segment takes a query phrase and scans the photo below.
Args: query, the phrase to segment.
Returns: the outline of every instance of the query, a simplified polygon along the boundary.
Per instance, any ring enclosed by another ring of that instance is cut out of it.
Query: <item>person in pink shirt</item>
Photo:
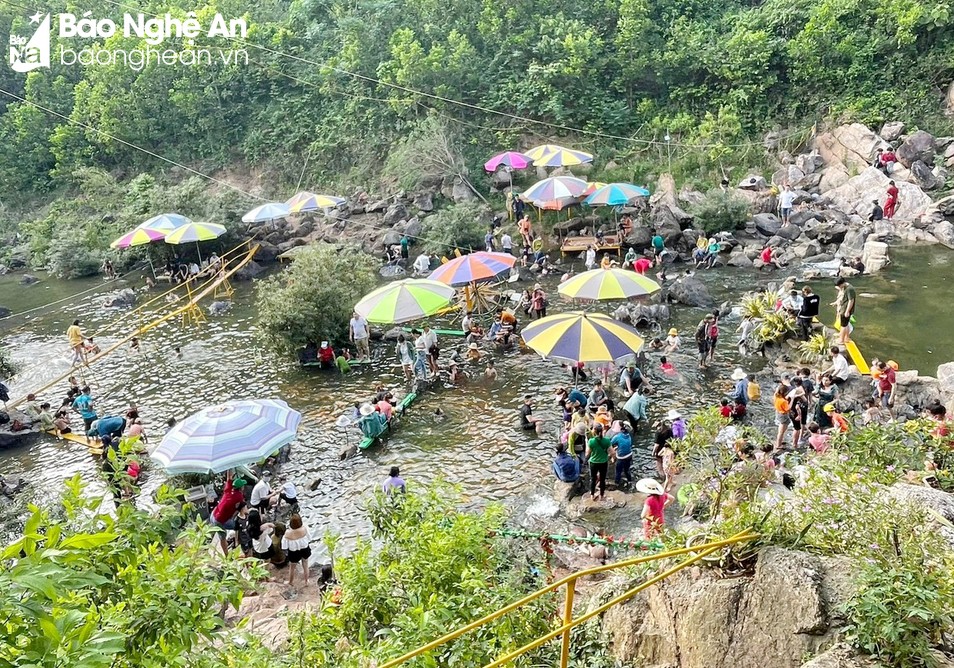
[[[645,257],[641,257],[634,261],[633,266],[634,271],[639,274],[643,275],[653,266],[653,262]]]
[[[643,508],[641,516],[643,524],[644,539],[651,540],[661,534],[665,525],[664,510],[675,499],[659,482],[651,478],[644,478],[637,482],[636,490],[647,495]]]
[[[382,413],[387,421],[390,421],[393,413],[393,404],[390,402],[393,396],[389,391],[382,399],[377,402],[376,407],[378,412]]]
[[[818,424],[813,422],[809,425],[808,429],[810,433],[808,440],[809,445],[819,454],[825,454],[830,447],[830,434],[823,432]]]

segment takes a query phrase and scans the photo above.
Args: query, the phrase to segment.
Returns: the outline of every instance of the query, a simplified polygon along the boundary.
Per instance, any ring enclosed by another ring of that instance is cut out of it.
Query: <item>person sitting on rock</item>
[[[557,479],[566,483],[573,483],[579,480],[581,468],[580,458],[572,456],[568,453],[566,444],[560,442],[556,448],[556,456],[552,464],[552,470]]]
[[[884,216],[884,212],[877,199],[872,201],[873,207],[871,212],[867,218],[869,222],[874,222],[878,221],[883,220]]]
[[[886,151],[881,152],[880,158],[881,164],[880,168],[887,176],[893,170],[893,166],[897,161],[897,157],[893,150],[890,148]]]

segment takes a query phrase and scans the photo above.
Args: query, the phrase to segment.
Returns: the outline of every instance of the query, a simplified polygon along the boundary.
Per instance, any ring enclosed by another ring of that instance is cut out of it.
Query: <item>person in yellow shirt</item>
[[[760,400],[761,396],[761,390],[760,386],[757,382],[754,374],[748,374],[747,396],[749,401],[754,402]]]
[[[84,336],[80,326],[80,322],[78,319],[73,321],[72,325],[67,329],[66,334],[69,345],[73,353],[72,365],[76,365],[85,362]]]
[[[601,268],[605,270],[612,268],[613,263],[608,253],[604,253],[600,264]]]

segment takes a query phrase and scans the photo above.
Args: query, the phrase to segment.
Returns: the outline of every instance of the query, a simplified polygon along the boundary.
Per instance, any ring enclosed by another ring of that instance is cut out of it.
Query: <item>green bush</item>
[[[259,331],[267,345],[280,353],[292,354],[310,342],[325,340],[336,342],[346,341],[349,321],[354,305],[375,286],[377,279],[377,260],[353,247],[338,248],[327,244],[319,244],[305,249],[296,255],[290,267],[283,272],[260,283],[258,287]]]
[[[710,234],[738,229],[743,226],[750,216],[749,203],[744,199],[720,190],[713,190],[706,194],[704,200],[692,208],[692,212],[703,229]]]
[[[48,271],[57,277],[69,279],[95,275],[99,271],[102,261],[102,257],[87,247],[75,235],[68,234],[55,237],[46,253]]]
[[[425,250],[449,256],[455,248],[464,251],[484,250],[484,238],[492,218],[490,211],[486,206],[476,202],[462,202],[447,207],[424,219],[422,225],[422,242]]]

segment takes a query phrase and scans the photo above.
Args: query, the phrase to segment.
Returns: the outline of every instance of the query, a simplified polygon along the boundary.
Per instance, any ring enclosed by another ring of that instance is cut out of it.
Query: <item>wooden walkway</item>
[[[603,244],[598,244],[596,236],[584,236],[568,237],[562,240],[561,245],[561,255],[565,256],[569,253],[581,253],[586,251],[589,246],[593,246],[597,253],[606,252],[611,252],[619,256],[621,247],[618,235],[604,235]]]

